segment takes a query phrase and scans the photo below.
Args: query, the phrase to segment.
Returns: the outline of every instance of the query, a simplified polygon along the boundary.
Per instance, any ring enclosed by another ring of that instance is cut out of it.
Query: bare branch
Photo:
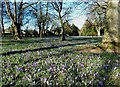
[[[14,21],[17,22],[17,11],[16,0],[14,0]]]
[[[39,2],[35,2],[30,4],[29,4],[25,6],[20,10],[22,10],[26,9],[28,7],[38,3]]]
[[[54,9],[58,12],[59,10],[57,4],[56,6],[56,2],[53,2],[51,3]]]
[[[12,21],[14,21],[14,17],[11,11],[10,6],[9,0],[5,0],[6,8],[6,12],[7,10],[8,15]]]
[[[18,17],[18,21],[21,25],[22,20],[22,16],[21,18],[22,14],[22,10],[21,10],[23,6],[23,0],[20,2],[19,12]]]

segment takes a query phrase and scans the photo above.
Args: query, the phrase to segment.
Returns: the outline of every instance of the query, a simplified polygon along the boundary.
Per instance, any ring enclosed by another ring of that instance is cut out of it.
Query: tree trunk
[[[63,25],[62,30],[63,28],[62,37],[62,41],[66,41],[65,36],[65,30]]]
[[[100,35],[100,31],[97,31],[98,35],[99,37]]]
[[[39,27],[40,26],[39,30],[40,29],[39,31],[40,35],[40,38],[42,38],[42,31],[43,33],[42,28],[42,24],[43,16],[42,7],[42,3],[40,2],[39,4],[40,8],[39,6],[40,12],[39,10],[40,16],[40,18],[38,19],[40,23]]]
[[[12,23],[11,28],[12,35],[14,38],[15,32],[15,27],[14,23]]]
[[[42,32],[43,32],[42,27],[40,22],[39,27],[39,36],[41,39],[43,35]]]
[[[1,22],[2,28],[2,35],[5,36],[5,32],[4,28],[3,17],[1,19],[2,24]]]
[[[42,30],[41,23],[42,25],[40,18],[39,20],[39,16],[37,20],[38,20],[39,34],[40,39],[42,36]]]
[[[106,17],[107,21],[106,19],[107,23],[106,21],[107,25],[106,23],[107,26],[105,30],[104,36],[102,42],[104,44],[102,44],[105,49],[109,51],[110,49],[113,53],[114,52],[118,51],[118,47],[120,46],[120,31],[119,33],[120,29],[120,24],[117,23],[120,23],[119,19],[118,21],[119,17],[118,18],[119,14],[118,8],[120,8],[118,4],[119,2],[119,0],[114,0],[116,1],[112,0],[108,0],[108,6],[106,14]]]
[[[42,29],[42,34],[44,37],[44,33],[45,29],[44,30],[45,24],[43,20]]]
[[[2,31],[2,35],[5,36],[5,33],[3,20],[3,2],[1,2],[2,5],[1,10],[2,8],[1,13],[1,19]]]
[[[39,37],[41,37],[41,23],[38,22],[39,32]]]
[[[101,29],[99,27],[97,30],[96,28],[98,36],[100,36],[100,31]]]
[[[60,21],[62,29],[62,41],[66,41],[65,37],[65,33],[64,24],[61,16],[59,12]]]
[[[21,24],[18,23],[17,26],[18,36],[21,40],[22,39],[21,34]]]
[[[20,31],[21,33],[20,29],[21,31],[20,27],[21,29],[20,25],[21,26],[19,23],[14,23],[14,38],[15,40],[19,40],[22,39],[21,35]]]

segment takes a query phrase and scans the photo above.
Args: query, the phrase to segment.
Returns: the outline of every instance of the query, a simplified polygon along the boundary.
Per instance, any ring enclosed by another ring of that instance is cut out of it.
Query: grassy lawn
[[[2,61],[2,81],[1,85],[10,86],[16,86],[21,85],[25,86],[38,85],[44,86],[57,85],[62,85],[71,86],[77,85],[81,87],[88,87],[92,86],[97,87],[103,87],[108,86],[106,87],[111,87],[115,86],[116,87],[120,87],[120,55],[118,55],[110,53],[101,53],[97,54],[93,53],[84,53],[78,50],[79,49],[83,47],[86,47],[99,45],[102,39],[101,37],[67,37],[67,41],[61,42],[59,37],[51,37],[47,38],[41,38],[43,39],[37,38],[23,38],[22,40],[18,41],[13,40],[8,38],[3,38],[1,43],[2,45],[2,51],[0,54]]]

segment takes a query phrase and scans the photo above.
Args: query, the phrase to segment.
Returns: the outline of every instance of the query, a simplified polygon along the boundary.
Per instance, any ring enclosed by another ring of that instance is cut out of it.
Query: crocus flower
[[[104,82],[103,81],[99,81],[98,83],[98,87],[103,87],[104,86]]]

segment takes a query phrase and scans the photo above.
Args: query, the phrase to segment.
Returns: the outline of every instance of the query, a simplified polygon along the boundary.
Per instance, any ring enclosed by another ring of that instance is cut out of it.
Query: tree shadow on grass
[[[86,44],[97,43],[98,41],[97,40],[93,41],[92,41],[88,40],[90,41],[78,43],[72,44],[61,45],[57,46],[47,47],[34,49],[23,50],[17,51],[13,51],[0,54],[1,55],[3,56],[12,54],[23,53],[35,51],[45,50],[58,48],[62,47],[71,46],[82,45]],[[53,43],[53,45],[54,45],[54,44]]]
[[[87,41],[96,40],[100,42],[102,41],[102,37],[98,37],[94,36],[96,37],[86,36],[82,37],[78,36],[80,37],[72,37],[70,38],[68,37],[67,41],[77,41],[75,40],[80,41],[86,41],[89,40]]]
[[[24,44],[37,43],[41,43],[46,42],[46,43],[50,41],[51,40],[45,39],[39,39],[38,37],[36,41],[36,38],[33,39],[35,40],[27,39],[29,40],[25,39],[19,40],[20,41],[15,40],[5,41],[3,39],[2,44],[5,45],[3,44],[9,45],[14,44],[12,45],[17,44]]]

